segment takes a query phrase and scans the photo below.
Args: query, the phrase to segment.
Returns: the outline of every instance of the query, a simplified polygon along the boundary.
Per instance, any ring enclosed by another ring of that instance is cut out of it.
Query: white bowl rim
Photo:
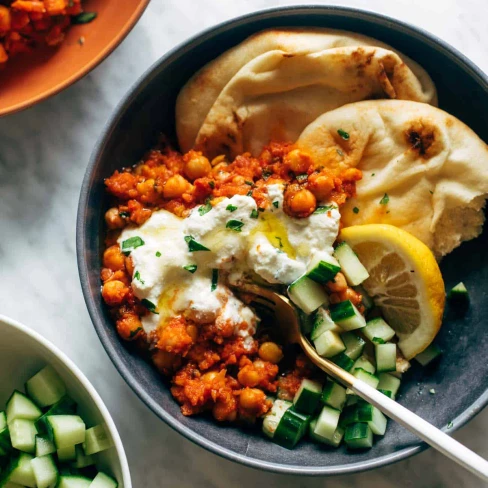
[[[121,439],[114,422],[109,412],[102,399],[94,387],[83,373],[68,356],[37,332],[19,322],[4,315],[0,314],[0,321],[12,328],[18,330],[34,339],[53,354],[64,363],[86,390],[100,412],[111,434],[121,467],[122,480],[125,488],[132,488],[132,484],[129,467],[126,455]]]

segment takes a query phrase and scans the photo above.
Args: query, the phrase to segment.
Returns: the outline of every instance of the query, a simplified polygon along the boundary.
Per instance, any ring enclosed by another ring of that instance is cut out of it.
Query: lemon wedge
[[[430,249],[413,235],[395,226],[379,224],[346,227],[341,231],[339,239],[348,243],[368,271],[370,276],[363,284],[366,291],[374,300],[376,305],[381,308],[384,318],[395,331],[399,339],[398,345],[406,359],[411,359],[429,346],[441,327],[445,301],[445,291],[443,279],[438,265]]]

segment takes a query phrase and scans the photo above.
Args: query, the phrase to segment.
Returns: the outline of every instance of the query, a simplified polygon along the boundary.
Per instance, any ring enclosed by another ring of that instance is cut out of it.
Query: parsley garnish
[[[216,290],[217,289],[219,273],[218,269],[212,269],[212,277],[211,290],[212,292]]]
[[[336,149],[338,155],[342,157],[343,155],[344,157],[344,154],[342,150],[338,149]]]
[[[84,24],[88,23],[92,21],[97,17],[97,13],[93,12],[83,12],[79,14],[71,17],[71,23],[74,24]]]
[[[435,193],[431,190],[429,190],[430,194],[431,194]]]
[[[357,214],[359,213],[359,209],[358,207],[354,207],[353,210],[354,213]]]
[[[191,264],[189,265],[183,266],[183,270],[184,269],[188,271],[193,274],[197,269],[197,265],[193,264]]]
[[[259,214],[258,215],[258,211],[255,209],[254,209],[251,211],[250,218],[257,219]]]
[[[277,201],[276,201],[272,202],[272,203],[275,208],[279,208],[279,202]]]
[[[214,189],[215,187],[215,182],[213,181],[209,181],[208,183],[211,189]]]
[[[209,251],[211,250],[194,240],[192,236],[186,236],[184,237],[185,241],[188,245],[189,252],[204,251]]]
[[[131,252],[132,251],[137,248],[145,244],[141,237],[137,236],[134,236],[122,242],[122,253],[127,256],[129,256]]]
[[[371,176],[374,177],[375,175],[375,173],[372,173]]]
[[[124,212],[119,212],[119,216],[123,218],[129,218],[131,213],[127,212],[122,211]]]
[[[278,241],[280,248],[284,248],[283,247],[282,239],[280,237],[276,236],[275,235],[275,239]]]
[[[142,330],[142,327],[139,327],[131,331],[130,332],[129,337],[132,338],[134,338],[138,333],[138,332]]]
[[[247,185],[252,186],[255,184],[251,181],[247,181],[247,179],[244,183]]]
[[[241,232],[241,230],[244,225],[244,223],[238,220],[231,220],[227,222],[226,227],[227,228],[232,230],[236,232]]]
[[[265,210],[265,208],[258,208],[259,213],[260,212],[264,212]]]
[[[325,206],[318,206],[314,212],[312,213],[317,214],[321,214],[326,213],[326,212],[335,208],[333,205],[329,205]]]
[[[300,174],[296,176],[297,181],[301,183],[307,181],[308,177],[308,174],[304,173],[305,174]]]
[[[246,196],[251,197],[253,192],[251,191],[253,190],[249,190],[246,195]]]
[[[386,192],[380,201],[379,204],[381,205],[385,205],[389,203],[389,197],[387,193]]]
[[[160,315],[159,314],[156,310],[156,305],[150,301],[146,299],[142,299],[141,301],[141,305],[142,305],[146,308],[147,308],[151,313]]]
[[[262,177],[265,181],[271,176],[272,172],[268,170],[263,170],[262,175]]]
[[[162,255],[160,251],[158,251],[155,253],[156,257],[161,257],[161,255]]]
[[[199,207],[198,209],[198,213],[202,216],[209,212],[211,209],[212,211],[212,205],[211,205],[209,200],[206,200],[205,204]]]
[[[337,131],[339,135],[340,135],[342,139],[347,140],[350,138],[349,133],[348,133],[342,129],[338,129]]]
[[[138,271],[136,271],[134,275],[134,279],[139,280],[137,281],[141,281],[139,282],[144,285],[146,283],[141,279],[140,272]]]
[[[231,204],[229,204],[226,208],[227,211],[232,212],[233,212],[238,209],[238,207]]]

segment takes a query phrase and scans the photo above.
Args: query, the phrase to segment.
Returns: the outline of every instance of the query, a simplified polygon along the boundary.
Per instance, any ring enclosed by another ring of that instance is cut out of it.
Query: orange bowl
[[[71,26],[68,30],[64,41],[58,47],[38,47],[31,53],[18,55],[11,59],[0,73],[0,117],[29,107],[57,93],[83,77],[109,55],[127,35],[143,13],[150,0],[83,0],[84,11],[97,12],[97,17],[92,23]]]

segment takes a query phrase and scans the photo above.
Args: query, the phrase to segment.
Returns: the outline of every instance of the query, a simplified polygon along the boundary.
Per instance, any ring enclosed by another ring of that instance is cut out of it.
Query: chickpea
[[[184,193],[190,190],[190,183],[184,178],[180,175],[174,175],[167,180],[164,186],[163,191],[163,197],[169,199],[181,197]]]
[[[160,350],[156,350],[152,357],[152,361],[156,367],[161,373],[166,374],[170,371],[175,370],[181,365],[181,357],[177,355],[164,351]]]
[[[124,227],[125,226],[125,222],[124,220],[119,214],[118,208],[114,207],[110,209],[105,213],[105,220],[107,225],[109,229],[119,229]]]
[[[283,357],[282,348],[273,342],[264,342],[260,347],[258,352],[259,356],[262,360],[270,362],[276,364],[281,361]]]
[[[341,292],[341,297],[344,301],[349,300],[356,306],[360,304],[362,299],[361,295],[351,288],[347,288],[342,294]]]
[[[216,156],[216,157],[212,159],[211,164],[212,167],[216,166],[221,163],[226,161],[226,157],[224,154],[220,154],[222,155]]]
[[[212,167],[208,159],[200,153],[192,151],[190,159],[186,162],[184,170],[186,176],[192,181],[196,179],[201,178],[205,176],[210,173]]]
[[[292,196],[289,202],[289,207],[292,213],[298,216],[306,217],[315,211],[316,207],[316,199],[314,195],[309,190],[303,189],[296,193]]]
[[[117,332],[124,340],[128,341],[132,341],[138,338],[142,334],[143,330],[142,324],[139,318],[136,314],[132,313],[125,313],[117,322]]]
[[[136,187],[137,190],[141,196],[145,196],[148,199],[152,199],[156,197],[157,193],[155,189],[155,181],[152,177],[142,182],[139,182]]]
[[[194,325],[188,325],[186,328],[186,330],[187,334],[191,337],[194,342],[197,340],[198,336],[198,328]]]
[[[301,174],[306,172],[311,164],[311,160],[309,156],[297,149],[291,151],[285,156],[284,160],[289,166],[292,171],[297,174]]]
[[[216,402],[213,408],[212,412],[214,417],[219,421],[227,421],[231,422],[235,420],[237,415],[236,402],[233,397],[229,402]]]
[[[244,386],[254,387],[258,384],[260,380],[260,376],[258,372],[251,367],[245,367],[240,370],[237,376],[238,381]]]
[[[330,193],[334,188],[335,186],[333,178],[323,175],[319,175],[314,179],[310,181],[310,189],[317,199],[321,200],[325,200],[329,197]]]
[[[129,291],[128,287],[121,281],[117,280],[113,280],[105,283],[102,288],[102,295],[106,303],[110,306],[114,306],[121,305],[125,300]]]
[[[239,399],[240,406],[245,409],[256,412],[261,409],[261,405],[265,402],[266,398],[265,393],[261,390],[254,388],[246,388],[241,391]]]
[[[11,16],[9,8],[5,6],[1,5],[0,6],[0,36],[6,34],[11,28]]]
[[[341,292],[347,289],[347,283],[345,278],[343,274],[339,272],[340,273],[337,273],[333,281],[328,282],[327,285],[328,289],[332,292]]]
[[[106,249],[103,255],[103,263],[104,267],[111,269],[113,271],[123,270],[125,267],[125,262],[126,260],[124,255],[122,254],[118,245],[113,245]]]
[[[205,382],[210,383],[216,379],[218,377],[219,373],[218,371],[212,371],[205,373],[201,378],[201,380]]]

